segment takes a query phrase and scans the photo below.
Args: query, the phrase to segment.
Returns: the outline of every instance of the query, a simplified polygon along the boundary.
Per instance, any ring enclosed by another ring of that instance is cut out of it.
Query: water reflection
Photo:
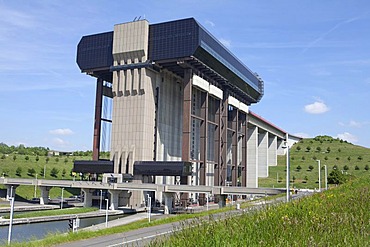
[[[64,220],[62,221],[45,222],[39,223],[27,224],[13,225],[12,232],[12,242],[21,242],[34,239],[41,239],[45,237],[49,233],[56,233],[54,232],[64,233],[70,231],[68,226],[69,220]],[[80,228],[82,228],[98,224],[105,222],[105,216],[98,217],[81,219],[80,220]],[[4,244],[7,243],[8,236],[8,232],[9,226],[0,226],[0,244]],[[118,215],[120,216],[114,215],[116,216],[109,216],[109,220],[112,220],[124,217],[128,215]]]

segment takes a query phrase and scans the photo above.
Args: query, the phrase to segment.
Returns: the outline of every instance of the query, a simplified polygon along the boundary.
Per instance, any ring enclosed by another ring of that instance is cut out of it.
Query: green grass
[[[147,227],[164,224],[176,222],[194,218],[200,218],[204,216],[211,215],[216,213],[225,212],[236,208],[233,206],[228,206],[223,208],[206,211],[190,214],[186,214],[172,215],[169,217],[158,219],[152,218],[150,224],[147,219],[142,220],[128,224],[111,228],[109,228],[91,232],[89,231],[80,231],[76,233],[60,234],[56,233],[50,234],[42,240],[37,240],[20,243],[16,242],[12,242],[12,246],[19,247],[27,246],[34,247],[41,247],[52,246],[56,244],[64,243],[74,241],[113,234],[125,232],[128,231]],[[241,208],[245,208],[251,205],[250,202],[245,202],[241,204]]]
[[[96,211],[98,210],[95,208],[67,208],[65,209],[61,209],[47,210],[31,212],[18,213],[14,215],[14,218],[27,218],[45,216],[54,216],[59,215],[78,214]],[[9,218],[9,216],[5,216],[4,218]]]
[[[311,189],[318,188],[318,162],[315,160],[320,160],[322,168],[325,164],[328,169],[328,175],[333,169],[334,165],[338,166],[338,170],[344,170],[344,166],[347,165],[349,170],[343,172],[356,177],[362,176],[370,172],[365,170],[366,165],[370,166],[370,149],[358,146],[327,136],[321,136],[314,138],[310,138],[304,139],[300,142],[295,144],[290,150],[290,167],[291,173],[290,178],[292,187],[301,188],[309,188]],[[259,178],[259,187],[285,187],[286,181],[286,156],[278,156],[278,166],[269,166],[269,178]],[[324,170],[321,170],[321,186],[324,186]],[[311,171],[308,170],[311,164],[315,168]],[[296,170],[299,165],[302,169],[300,171]],[[307,151],[307,147],[311,147],[311,151]],[[327,151],[328,147],[331,148],[329,152]],[[293,176],[295,177],[295,181],[293,183]],[[319,146],[320,151],[316,150]],[[359,170],[354,169],[357,166]]]
[[[213,222],[195,221],[188,225],[184,225],[184,229],[164,240],[158,240],[152,243],[151,246],[367,246],[370,242],[370,186],[369,181],[370,177],[368,174],[360,178],[335,188],[294,202],[267,207],[263,210],[242,215],[238,217],[232,217],[222,221]]]

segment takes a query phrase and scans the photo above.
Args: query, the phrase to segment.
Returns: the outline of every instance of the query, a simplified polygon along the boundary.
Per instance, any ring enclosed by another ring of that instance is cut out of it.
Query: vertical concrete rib
[[[258,135],[258,177],[264,177],[262,178],[268,177],[268,132],[264,131],[261,131]]]
[[[92,159],[95,160],[99,160],[100,145],[101,131],[101,120],[102,108],[103,88],[103,79],[99,78],[97,80],[96,94],[95,107],[94,129],[93,148],[92,153],[93,151],[93,155]]]
[[[271,166],[277,166],[277,136],[273,134],[270,133],[268,134],[269,138],[268,155],[268,165]]]
[[[239,112],[237,108],[234,108],[232,114],[233,114],[232,119],[232,126],[231,126],[233,131],[232,142],[232,170],[231,168],[232,176],[232,186],[237,186],[238,172],[238,126]]]
[[[244,114],[243,118],[242,129],[241,128],[242,136],[242,147],[241,162],[242,168],[241,177],[241,185],[242,187],[246,187],[247,185],[247,172],[248,174],[247,165],[247,146],[248,138],[247,119],[247,114]]]
[[[257,188],[258,186],[258,127],[254,126],[248,126],[248,131],[247,152],[247,187]]]
[[[224,91],[224,97],[221,103],[220,120],[220,141],[219,164],[219,181],[218,181],[220,186],[223,186],[227,185],[225,184],[227,177],[227,136],[228,114],[228,93]]]

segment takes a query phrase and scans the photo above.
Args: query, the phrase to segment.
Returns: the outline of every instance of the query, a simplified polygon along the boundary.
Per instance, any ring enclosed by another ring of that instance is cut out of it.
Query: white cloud
[[[297,136],[303,138],[312,138],[312,135],[310,135],[306,133],[298,132],[300,133],[295,133],[292,135]]]
[[[211,20],[206,20],[205,23],[207,25],[211,25],[209,26],[214,27],[215,26],[214,22],[210,21]]]
[[[361,128],[362,127],[365,125],[366,125],[370,124],[370,122],[359,122],[352,120],[348,123],[339,122],[339,125],[347,127]]]
[[[330,110],[328,106],[323,102],[320,101],[316,101],[315,103],[309,104],[304,107],[304,109],[307,113],[314,114],[321,114],[326,112]]]
[[[343,132],[345,133],[339,134],[338,133],[337,138],[345,140],[351,143],[355,143],[358,142],[358,138],[355,136],[347,132]]]
[[[60,138],[54,138],[53,137],[52,142],[56,147],[60,147],[63,148],[69,146],[69,143],[66,141]]]
[[[71,135],[75,133],[71,130],[72,129],[66,128],[64,129],[60,129],[50,130],[49,133],[55,135]]]
[[[227,40],[222,38],[218,40],[226,47],[229,48],[231,47],[231,40]]]

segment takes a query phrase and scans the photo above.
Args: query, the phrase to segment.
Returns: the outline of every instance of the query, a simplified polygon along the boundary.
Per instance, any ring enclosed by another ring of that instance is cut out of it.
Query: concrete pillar
[[[247,149],[247,187],[256,188],[258,187],[258,127],[254,126],[248,126],[248,130]]]
[[[119,205],[119,195],[121,191],[113,190],[108,190],[108,192],[109,192],[111,196],[110,197],[110,205],[109,209],[112,210],[117,210]]]
[[[225,207],[226,205],[226,203],[227,195],[221,194],[222,195],[217,195],[218,199],[218,202],[219,208]]]
[[[277,166],[277,136],[270,133],[268,134],[269,138],[268,153],[268,165],[271,166]]]
[[[268,133],[264,131],[261,131],[258,135],[258,177],[262,177],[264,178],[268,177]]]
[[[40,186],[39,189],[40,187],[41,195],[40,200],[40,204],[43,205],[47,204],[49,199],[49,192],[51,188],[51,187]]]
[[[18,185],[6,185],[7,191],[6,196],[6,200],[10,200],[11,197],[15,197],[16,191],[16,187],[17,189]]]
[[[82,189],[82,190],[84,194],[84,207],[91,207],[92,205],[92,192],[90,192],[90,189]]]
[[[173,205],[173,199],[175,195],[175,193],[173,192],[163,192],[164,202],[165,202],[164,209],[164,214],[170,214],[172,213]]]

